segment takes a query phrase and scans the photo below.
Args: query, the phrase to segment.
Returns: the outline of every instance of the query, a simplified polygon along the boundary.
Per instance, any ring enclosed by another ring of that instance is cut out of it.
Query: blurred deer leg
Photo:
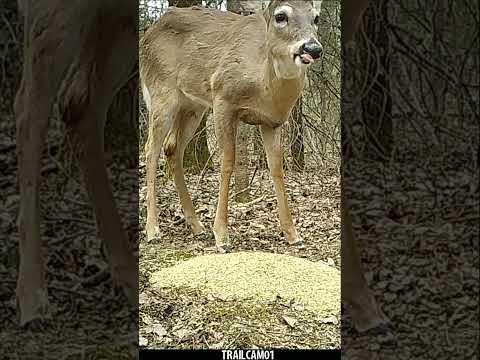
[[[213,230],[216,242],[216,246],[221,249],[228,246],[230,242],[228,234],[228,202],[229,188],[231,176],[234,170],[235,162],[235,148],[236,126],[233,122],[230,111],[226,109],[224,104],[214,104],[214,113],[217,137],[222,153],[222,158],[219,197],[217,207]]]
[[[342,188],[342,242],[341,246],[342,258],[342,297],[349,308],[353,323],[355,327],[360,333],[370,329],[388,323],[387,319],[376,302],[368,287],[361,264],[360,255],[358,251],[354,237],[351,218],[345,200],[345,196]]]
[[[117,283],[121,285],[130,302],[134,305],[138,300],[138,272],[136,259],[129,247],[127,236],[123,228],[114,198],[108,177],[103,147],[104,137],[103,131],[106,114],[92,111],[85,114],[78,123],[76,130],[82,143],[81,156],[81,166],[85,177],[86,187],[94,208],[100,235],[105,243],[111,272]]]
[[[175,184],[180,200],[186,221],[191,227],[193,234],[197,235],[203,233],[205,229],[203,225],[199,220],[195,210],[185,182],[183,164],[184,152],[188,144],[194,135],[202,119],[205,109],[203,108],[198,108],[193,110],[189,109],[184,109],[180,110],[177,120],[176,128],[171,131],[165,146],[169,162],[173,170]]]
[[[286,236],[287,240],[289,244],[300,244],[304,241],[298,236],[290,211],[284,182],[283,159],[283,149],[281,139],[281,127],[277,127],[276,129],[266,126],[261,126],[260,128],[267,157],[268,164],[275,188],[279,211],[279,216],[281,227]]]
[[[54,97],[52,93],[40,91],[38,84],[26,83],[25,74],[16,99],[15,109],[17,120],[17,134],[18,176],[20,192],[20,205],[18,222],[20,235],[19,242],[19,265],[16,298],[19,311],[20,324],[23,325],[35,319],[41,319],[47,314],[48,304],[44,264],[41,246],[40,232],[39,195],[41,156],[47,129],[50,112]]]
[[[25,37],[33,41],[33,32],[38,36],[25,53],[21,85],[16,97],[15,106],[15,112],[17,124],[17,136],[18,178],[20,191],[19,228],[19,254],[20,260],[16,292],[16,298],[21,326],[35,319],[40,319],[47,315],[48,303],[45,281],[45,275],[44,262],[41,249],[39,202],[41,157],[48,125],[48,121],[61,80],[72,53],[67,51],[68,44],[59,43],[57,38],[51,38],[45,35],[43,28],[29,29],[29,24],[25,24]],[[59,55],[55,57],[46,56],[47,49],[56,48]]]

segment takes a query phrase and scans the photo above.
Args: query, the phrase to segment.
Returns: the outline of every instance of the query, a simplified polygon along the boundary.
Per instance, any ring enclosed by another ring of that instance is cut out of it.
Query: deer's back
[[[26,36],[30,50],[26,61],[42,64],[42,68],[34,70],[39,73],[47,71],[55,78],[62,77],[59,93],[63,107],[74,103],[82,106],[91,97],[99,97],[105,94],[109,95],[125,81],[136,60],[136,10],[137,2],[132,0],[120,0],[92,1],[74,0],[70,1],[56,0],[51,1],[39,0],[22,3],[22,10],[25,17],[24,21]],[[115,55],[119,53],[123,54],[122,59]],[[89,87],[89,83],[98,85]],[[41,56],[41,62],[37,61]],[[110,101],[106,97],[105,102]]]
[[[142,80],[149,89],[164,87],[177,88],[196,97],[210,98],[212,89],[212,79],[221,82],[232,80],[245,79],[249,83],[255,82],[255,79],[248,79],[249,73],[253,78],[262,72],[265,58],[265,41],[266,25],[262,15],[254,15],[247,17],[227,12],[197,7],[186,9],[170,8],[164,16],[147,30],[140,44],[140,75]]]

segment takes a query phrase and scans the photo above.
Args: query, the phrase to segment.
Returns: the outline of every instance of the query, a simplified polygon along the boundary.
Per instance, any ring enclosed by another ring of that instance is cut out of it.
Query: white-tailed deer
[[[345,187],[343,178],[341,193],[342,245],[342,297],[349,309],[353,323],[356,329],[361,332],[387,324],[388,320],[379,307],[370,291],[362,269],[361,260],[353,230],[352,221],[348,207],[348,202],[345,196]],[[368,0],[343,0],[342,5],[342,44],[345,50],[345,55],[348,56],[348,48],[353,42],[355,33],[361,21],[362,16],[368,5]],[[342,167],[342,177],[343,175],[343,165]]]
[[[58,100],[65,112],[68,124],[76,133],[82,145],[81,162],[89,195],[93,203],[100,235],[104,239],[109,257],[110,268],[114,277],[120,283],[133,304],[137,303],[138,279],[136,260],[129,248],[126,234],[123,229],[108,179],[103,147],[106,113],[115,94],[127,82],[136,62],[137,41],[137,1],[127,0],[87,1],[39,0],[35,1],[19,0],[19,7],[24,15],[24,58],[22,81],[15,100],[15,111],[17,122],[18,177],[20,189],[19,231],[20,235],[19,244],[20,261],[16,293],[21,325],[34,319],[44,317],[48,308],[44,263],[41,249],[39,203],[39,188],[41,157],[49,119],[54,101]]]
[[[149,111],[149,131],[146,147],[147,197],[147,220],[146,229],[148,238],[154,237],[158,231],[155,183],[158,159],[163,147],[173,170],[174,179],[186,220],[195,235],[204,231],[204,227],[197,217],[185,183],[183,167],[183,152],[199,124],[203,114],[209,107],[213,108],[216,135],[222,152],[221,176],[219,196],[213,230],[217,247],[222,251],[229,243],[227,220],[229,185],[235,162],[235,145],[236,129],[239,121],[259,125],[278,202],[280,224],[290,245],[302,243],[295,227],[288,205],[284,182],[281,125],[286,122],[295,103],[303,89],[307,68],[321,57],[322,47],[317,38],[318,13],[313,6],[313,1],[287,1],[273,0],[264,12],[248,16],[197,7],[185,9],[170,8],[162,18],[148,29],[140,44],[140,75],[144,97]]]

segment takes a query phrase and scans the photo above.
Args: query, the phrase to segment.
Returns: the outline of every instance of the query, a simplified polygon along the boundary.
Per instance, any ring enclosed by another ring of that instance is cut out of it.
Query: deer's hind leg
[[[165,151],[170,165],[173,171],[175,184],[179,196],[185,219],[191,228],[194,235],[202,234],[205,229],[203,225],[199,220],[194,208],[190,195],[186,186],[183,166],[184,152],[188,144],[193,137],[199,125],[206,110],[204,106],[195,104],[189,100],[183,97],[181,101],[174,125],[165,142]]]
[[[341,291],[343,300],[349,308],[354,325],[359,332],[363,332],[373,328],[385,326],[389,325],[389,320],[378,305],[369,288],[365,278],[361,262],[360,255],[353,232],[352,221],[346,202],[344,190],[342,185],[342,194],[341,198],[342,204],[341,208],[342,216],[342,245],[341,243],[342,268]]]
[[[45,265],[41,247],[40,228],[40,209],[39,202],[41,157],[48,124],[48,119],[55,94],[39,91],[39,84],[26,84],[25,73],[16,99],[15,110],[17,121],[17,134],[18,178],[20,193],[20,199],[18,223],[19,231],[19,266],[16,293],[16,300],[19,313],[20,326],[33,320],[45,318],[48,308],[48,299],[45,281]]]
[[[152,107],[149,114],[148,135],[145,147],[146,165],[146,173],[147,191],[146,198],[147,218],[146,225],[147,239],[151,240],[159,233],[158,221],[158,211],[156,203],[156,175],[158,166],[158,162],[165,138],[173,126],[174,121],[179,108],[178,99],[178,95],[174,92],[166,92],[152,98]]]
[[[127,236],[121,221],[108,176],[104,148],[104,128],[108,106],[104,105],[91,105],[85,107],[84,111],[72,109],[72,113],[78,114],[77,126],[72,127],[76,132],[81,143],[81,150],[80,163],[84,177],[87,190],[95,212],[99,233],[105,243],[109,265],[113,277],[123,289],[130,303],[135,305],[138,300],[138,275],[136,259],[129,247]]]
[[[19,313],[20,324],[23,325],[35,319],[41,319],[48,315],[48,305],[47,290],[45,282],[45,266],[41,248],[40,227],[40,211],[39,200],[41,157],[48,126],[48,120],[63,76],[74,53],[69,48],[70,42],[60,42],[57,36],[51,36],[56,30],[49,27],[29,30],[27,25],[25,30],[30,38],[31,45],[24,55],[24,64],[21,85],[15,100],[15,110],[17,133],[18,180],[20,193],[19,216],[18,220],[19,232],[19,266],[16,293],[16,300]],[[51,51],[55,51],[56,56],[51,56]]]

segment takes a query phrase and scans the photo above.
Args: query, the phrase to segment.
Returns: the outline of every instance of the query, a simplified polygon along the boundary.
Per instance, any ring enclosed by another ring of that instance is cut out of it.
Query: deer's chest
[[[238,120],[251,125],[264,125],[276,127],[287,121],[293,106],[297,98],[296,93],[297,92],[296,86],[293,92],[288,86],[284,89],[270,89],[265,86],[264,79],[258,73],[252,74],[251,69],[244,69],[239,66],[234,69],[230,68],[230,71],[221,71],[214,76],[212,83],[213,98],[219,97],[227,101],[230,105],[236,109],[236,116]]]

